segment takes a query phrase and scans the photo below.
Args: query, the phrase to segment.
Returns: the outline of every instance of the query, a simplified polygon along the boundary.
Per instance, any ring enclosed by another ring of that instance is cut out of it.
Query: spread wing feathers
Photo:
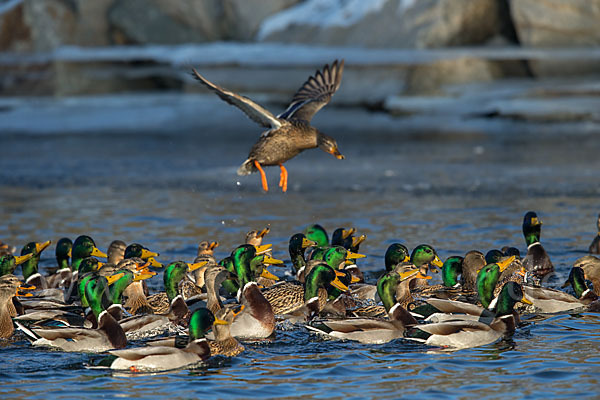
[[[210,90],[214,92],[223,100],[228,103],[237,107],[241,110],[251,119],[264,127],[271,128],[279,128],[282,124],[272,113],[258,104],[246,97],[237,94],[212,83],[207,80],[194,69],[193,70],[193,76]]]
[[[310,122],[313,116],[323,107],[328,104],[331,98],[340,86],[344,65],[344,59],[338,65],[338,60],[335,60],[331,67],[325,65],[322,72],[318,71],[306,81],[296,93],[287,109],[277,117],[284,119],[288,119],[292,118],[304,120]]]

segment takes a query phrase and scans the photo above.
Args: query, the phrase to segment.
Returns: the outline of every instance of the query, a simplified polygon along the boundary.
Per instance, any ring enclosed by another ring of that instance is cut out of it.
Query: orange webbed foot
[[[281,164],[279,164],[281,171],[280,177],[280,181],[279,185],[282,189],[283,192],[286,192],[287,190],[288,174],[286,168]]]
[[[255,160],[254,159],[254,164],[255,166],[258,170],[261,176],[261,180],[263,189],[265,192],[268,192],[268,186],[267,182],[266,175],[259,162]]]

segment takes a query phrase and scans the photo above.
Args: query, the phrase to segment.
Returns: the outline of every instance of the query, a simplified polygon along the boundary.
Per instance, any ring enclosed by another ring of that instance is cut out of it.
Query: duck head
[[[95,243],[91,237],[84,235],[82,235],[75,239],[71,252],[72,263],[71,266],[71,270],[78,271],[79,267],[83,259],[91,256],[105,258],[108,256],[96,247]]]
[[[28,254],[32,254],[31,258],[22,264],[23,276],[26,281],[31,275],[38,273],[38,265],[41,253],[45,249],[52,243],[49,239],[48,241],[41,243],[31,242],[24,246],[21,251],[21,256]]]
[[[318,131],[317,138],[317,145],[319,148],[327,153],[331,154],[339,160],[346,158],[339,152],[337,142],[331,137],[322,133],[322,132]]]
[[[65,238],[60,238],[56,245],[55,251],[55,255],[59,269],[63,269],[70,268],[69,262],[70,258],[70,254],[72,250],[73,243],[70,239],[65,237]]]
[[[345,275],[343,272],[335,270],[327,264],[322,262],[315,265],[306,276],[304,286],[304,297],[306,302],[318,296],[319,289],[323,289],[327,290],[330,286],[336,288],[344,292],[349,288],[340,281],[340,277]]]
[[[401,263],[410,261],[409,251],[408,251],[407,247],[402,244],[398,243],[393,243],[387,249],[384,257],[385,263],[386,271],[393,271],[396,265]]]
[[[327,234],[325,230],[321,225],[317,224],[313,224],[306,228],[304,232],[305,235],[308,239],[316,242],[318,246],[329,246],[329,239]]]
[[[229,324],[229,322],[216,318],[213,313],[209,310],[205,308],[200,308],[193,312],[190,318],[189,325],[189,338],[190,342],[204,338],[207,332],[215,325],[225,325]]]
[[[158,257],[160,253],[153,252],[149,250],[138,243],[134,243],[126,247],[124,254],[124,258],[132,258],[136,257],[144,260],[148,260],[150,258]]]
[[[536,213],[532,211],[528,211],[524,216],[522,228],[525,239],[527,246],[540,241],[541,230],[542,222],[538,217]]]
[[[8,275],[9,274],[13,274],[17,266],[22,264],[34,256],[30,253],[22,256],[14,256],[11,254],[7,254],[3,256],[0,256],[0,276]]]
[[[459,256],[452,256],[446,259],[442,267],[442,279],[444,286],[449,287],[455,287],[459,284],[458,280],[458,276],[462,274],[463,257]]]

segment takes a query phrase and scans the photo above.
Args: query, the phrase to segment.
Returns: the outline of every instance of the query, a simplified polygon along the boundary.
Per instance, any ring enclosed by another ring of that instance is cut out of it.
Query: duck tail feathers
[[[29,341],[34,342],[40,338],[40,337],[31,330],[30,329],[26,327],[18,321],[14,320],[14,322],[19,330],[21,330],[26,336]]]
[[[250,159],[248,159],[238,168],[237,173],[237,175],[242,176],[248,175],[252,173],[253,172],[255,172],[256,168],[254,165],[254,160]]]

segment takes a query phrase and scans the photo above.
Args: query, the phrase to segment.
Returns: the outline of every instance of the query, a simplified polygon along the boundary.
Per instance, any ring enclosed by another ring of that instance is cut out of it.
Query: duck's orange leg
[[[268,192],[268,187],[266,175],[259,162],[255,160],[254,159],[254,164],[255,166],[258,170],[261,176],[261,180],[263,189],[265,192]]]
[[[280,181],[279,186],[282,187],[282,191],[285,192],[287,191],[288,174],[286,168],[282,165],[284,164],[279,164],[281,171],[280,177]]]

